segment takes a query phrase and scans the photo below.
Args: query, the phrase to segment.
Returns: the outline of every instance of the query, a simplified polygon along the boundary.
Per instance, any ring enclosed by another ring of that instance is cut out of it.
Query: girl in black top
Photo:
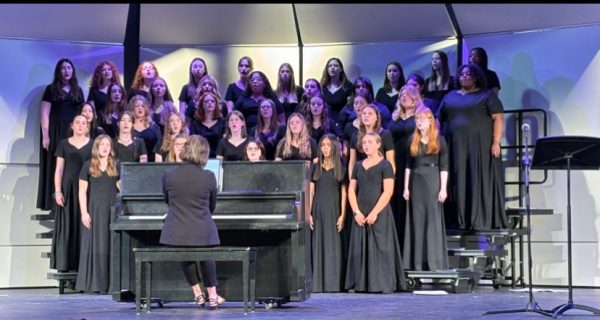
[[[244,154],[245,146],[247,142],[246,125],[244,117],[242,113],[236,110],[229,114],[227,121],[227,127],[225,135],[219,142],[216,153],[217,155],[217,159],[222,159],[228,161],[238,161],[244,159]]]
[[[179,112],[185,115],[188,108],[194,108],[197,102],[196,100],[198,91],[200,79],[208,73],[205,61],[201,58],[197,57],[191,61],[189,68],[189,78],[188,83],[183,86],[180,93],[179,98]]]
[[[276,161],[287,160],[307,160],[311,161],[317,157],[318,149],[316,141],[310,137],[304,118],[300,113],[293,113],[288,120],[285,137],[280,141],[277,147],[275,158]]]
[[[121,85],[121,81],[118,69],[112,61],[103,61],[98,63],[94,71],[93,77],[90,81],[90,86],[87,101],[92,104],[96,111],[96,118],[98,119],[101,126],[105,123],[103,122],[106,112],[106,107],[110,93],[110,86],[114,83]]]
[[[198,106],[191,120],[190,127],[190,134],[198,134],[207,139],[210,147],[210,151],[209,158],[215,158],[217,147],[225,132],[226,125],[221,113],[219,96],[216,93],[208,92],[201,95],[198,99]]]
[[[151,99],[150,91],[152,83],[155,78],[159,76],[159,72],[153,62],[147,61],[143,61],[138,67],[136,71],[132,85],[128,93],[128,101],[130,101],[134,96],[139,95],[143,96],[150,101]]]
[[[276,86],[275,94],[277,98],[282,105],[285,115],[286,120],[296,109],[304,91],[301,87],[296,85],[293,68],[290,63],[283,63],[280,67],[278,73],[277,88]]]
[[[251,58],[247,56],[244,56],[239,59],[237,69],[238,69],[239,77],[235,82],[229,84],[227,88],[224,100],[225,100],[227,107],[227,113],[233,111],[235,103],[241,97],[247,86],[249,74],[253,71],[253,62]]]
[[[265,147],[265,156],[267,160],[274,160],[276,148],[279,142],[285,136],[285,125],[280,124],[277,120],[276,113],[276,106],[274,101],[270,99],[265,99],[260,102],[260,106],[257,125],[251,132],[256,140],[260,141]]]
[[[114,148],[115,158],[122,162],[148,162],[148,153],[143,138],[135,137],[132,132],[134,119],[133,114],[129,111],[124,111],[121,115],[118,121],[118,133],[115,139]]]

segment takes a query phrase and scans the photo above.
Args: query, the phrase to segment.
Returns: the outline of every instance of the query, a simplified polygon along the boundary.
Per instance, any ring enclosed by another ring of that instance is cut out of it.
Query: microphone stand
[[[532,265],[531,242],[530,202],[529,183],[529,172],[531,164],[531,160],[528,147],[529,139],[529,127],[523,126],[525,153],[523,160],[524,167],[525,191],[525,201],[527,221],[527,231],[528,269],[528,275],[529,279],[528,283],[529,295],[529,300],[527,306],[522,309],[513,309],[505,310],[487,311],[483,314],[498,314],[509,313],[532,312],[550,317],[554,316],[549,312],[540,308],[533,295],[532,280]]]

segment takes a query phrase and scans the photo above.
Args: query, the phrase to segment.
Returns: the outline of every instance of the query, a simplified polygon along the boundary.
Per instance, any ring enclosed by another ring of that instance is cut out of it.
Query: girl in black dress
[[[342,135],[336,123],[329,115],[329,107],[326,105],[322,96],[317,95],[310,99],[310,111],[306,118],[310,137],[319,142],[322,136],[329,133],[333,134],[339,138]]]
[[[277,112],[274,116],[277,118],[278,122],[284,124],[286,120],[282,105],[277,98],[268,79],[264,73],[260,71],[253,71],[248,78],[248,83],[245,91],[235,104],[234,109],[240,111],[244,116],[249,130],[257,125],[257,117],[259,110],[259,105],[262,100],[267,99],[271,99],[275,103]]]
[[[107,134],[113,138],[115,138],[117,134],[118,120],[120,116],[123,112],[127,110],[126,94],[124,90],[123,86],[117,83],[112,83],[108,89],[109,94],[107,98],[107,102],[103,116],[102,114],[103,119],[101,122],[102,127]]]
[[[224,100],[225,100],[227,107],[227,113],[233,111],[235,103],[241,97],[247,86],[249,74],[253,71],[253,61],[249,56],[244,56],[239,59],[237,69],[238,69],[239,77],[235,82],[229,84],[227,88]]]
[[[367,157],[363,160],[358,162],[351,175],[348,191],[349,201],[354,217],[354,222],[351,227],[350,245],[345,283],[345,288],[349,290],[388,293],[405,288],[405,281],[400,250],[391,209],[389,203],[394,189],[394,174],[391,163],[383,158],[381,148],[382,140],[376,132],[369,132],[361,137],[360,144]]]
[[[265,156],[267,160],[274,160],[276,148],[279,142],[285,135],[286,126],[278,122],[276,115],[277,114],[275,101],[269,99],[265,99],[260,102],[258,114],[258,121],[257,126],[250,131],[254,136],[255,139],[260,141],[265,147]]]
[[[216,158],[216,151],[220,140],[222,139],[225,132],[226,124],[221,112],[220,105],[220,100],[217,94],[211,92],[207,92],[198,97],[198,107],[192,117],[190,124],[190,134],[197,134],[202,136],[207,139],[210,147],[210,151],[209,158]]]
[[[339,292],[342,288],[342,247],[340,233],[344,227],[347,196],[346,194],[345,171],[341,163],[338,138],[331,134],[324,134],[319,143],[319,154],[317,160],[312,164],[310,190],[310,199],[309,203],[311,210],[309,221],[312,232],[312,266],[313,292]]]
[[[405,170],[403,198],[409,202],[409,209],[406,216],[403,258],[405,269],[430,271],[448,269],[448,258],[443,209],[442,204],[447,197],[448,161],[447,146],[443,137],[439,135],[434,116],[429,108],[422,106],[417,109],[415,116],[416,127],[410,143],[410,149],[408,157],[408,164]]]
[[[457,74],[461,88],[448,93],[441,102],[438,111],[438,118],[442,127],[442,132],[448,144],[450,163],[449,178],[450,196],[447,205],[446,221],[450,226],[462,229],[481,230],[504,228],[508,225],[505,210],[504,187],[504,175],[501,156],[501,144],[504,128],[504,112],[502,103],[492,91],[486,89],[485,74],[476,64],[461,65]]]
[[[317,157],[318,147],[316,141],[310,137],[304,118],[300,113],[293,113],[288,120],[285,137],[278,144],[275,156],[275,161],[288,160],[308,160],[312,161]]]
[[[310,111],[310,99],[316,95],[321,95],[321,86],[318,80],[310,78],[305,81],[304,92],[302,96],[295,111],[300,113],[306,117]],[[290,117],[288,115],[286,119]]]
[[[216,158],[225,160],[226,161],[238,161],[244,159],[244,152],[247,141],[248,141],[246,131],[246,123],[243,115],[240,111],[234,110],[229,115],[227,121],[227,127],[225,135],[219,142],[216,152]]]
[[[330,106],[332,111],[331,116],[338,123],[338,114],[347,103],[348,97],[352,95],[353,89],[352,83],[348,79],[344,70],[343,64],[339,58],[333,57],[328,60],[323,70],[320,83],[321,85],[321,92],[325,100],[326,104]]]
[[[87,100],[94,108],[96,112],[96,117],[99,121],[100,126],[104,125],[103,119],[104,120],[106,112],[106,107],[110,93],[110,85],[114,83],[121,85],[121,81],[118,69],[112,61],[103,61],[98,63],[94,71],[94,73],[90,82],[90,86]]]
[[[293,67],[288,63],[283,63],[279,68],[277,86],[275,91],[275,95],[281,104],[285,114],[285,119],[287,119],[296,109],[304,91],[301,87],[296,85]]]
[[[468,59],[470,64],[475,64],[479,66],[483,71],[485,76],[487,88],[492,91],[497,97],[501,88],[499,79],[495,71],[488,69],[488,56],[486,51],[481,47],[477,47],[470,50]]]
[[[78,114],[80,105],[84,101],[83,90],[79,87],[75,69],[71,60],[64,58],[58,61],[55,67],[53,80],[51,84],[46,86],[41,103],[41,121],[40,156],[40,169],[38,185],[38,194],[36,207],[43,210],[52,210],[54,201],[51,196],[54,191],[54,176],[56,165],[56,161],[55,154],[58,143],[69,136],[69,130],[74,117]]]
[[[456,88],[455,79],[450,73],[447,54],[443,51],[437,50],[432,53],[431,72],[430,77],[425,80],[424,93],[425,97],[434,100],[436,106],[431,110],[437,110],[439,104],[447,93]]]
[[[81,221],[84,228],[81,231],[81,247],[78,272],[76,282],[76,289],[88,292],[98,292],[104,294],[108,293],[110,282],[110,264],[111,244],[110,223],[111,207],[116,199],[119,180],[118,165],[112,151],[112,139],[107,135],[100,135],[94,140],[91,159],[85,162],[79,175],[79,201],[81,213]]]
[[[148,156],[148,162],[161,162],[162,158],[160,154],[160,149],[162,138],[162,134],[160,128],[152,121],[150,113],[150,106],[148,100],[142,96],[135,96],[129,101],[128,110],[132,112],[134,116],[133,131],[133,135],[138,138],[142,138],[145,143]]]
[[[394,111],[400,90],[401,87],[405,85],[405,78],[402,66],[398,61],[393,61],[388,63],[385,69],[383,88],[382,86],[376,93],[375,100],[385,105],[388,109],[390,113]]]
[[[352,173],[357,162],[367,157],[366,154],[363,150],[359,142],[365,134],[371,132],[376,133],[382,138],[382,154],[391,164],[395,173],[395,155],[393,138],[388,130],[381,127],[381,118],[377,106],[370,104],[363,107],[361,111],[361,120],[359,131],[355,132],[350,142],[350,147],[348,167],[349,173]]]
[[[71,137],[60,141],[56,150],[56,166],[54,178],[54,195],[56,206],[55,228],[53,234],[51,251],[50,268],[58,270],[59,272],[74,271],[78,269],[80,246],[80,210],[78,199],[78,177],[84,162],[90,159],[93,141],[88,136],[87,120],[81,115],[77,115],[73,120],[71,127],[73,133]]]
[[[89,135],[92,140],[98,136],[106,133],[102,127],[98,126],[98,122],[96,116],[96,110],[95,112],[94,107],[91,103],[87,102],[81,106],[79,114],[83,115],[86,119],[88,124],[88,129]]]
[[[199,105],[201,105],[200,98],[206,93],[211,93],[215,95],[220,116],[219,118],[226,118],[228,114],[228,111],[226,103],[223,100],[219,92],[217,80],[211,75],[205,75],[200,81],[196,97],[194,98],[195,104],[187,108],[185,115],[186,121],[186,125],[189,127],[192,119],[194,118],[197,111]],[[208,143],[211,143],[210,139]],[[214,155],[211,157],[214,158]]]
[[[114,156],[121,162],[139,162],[143,163],[148,162],[148,153],[143,138],[135,137],[132,132],[134,117],[130,111],[124,111],[121,115],[118,121],[118,133],[115,139],[114,148]]]
[[[209,73],[208,72],[205,61],[201,57],[196,57],[191,61],[188,69],[189,73],[189,78],[188,83],[183,86],[180,93],[179,98],[179,112],[183,114],[187,114],[186,112],[188,108],[194,108],[197,103],[197,93],[200,86],[200,79]]]
[[[163,135],[165,132],[165,128],[168,124],[170,113],[177,113],[177,109],[174,104],[170,91],[165,80],[160,77],[156,77],[152,83],[150,92],[151,96],[150,100],[151,102],[151,106],[150,111],[152,116],[152,120],[159,126]]]
[[[403,248],[404,235],[406,216],[406,202],[403,197],[404,181],[404,177],[408,153],[408,146],[409,137],[415,132],[415,119],[414,115],[416,110],[423,105],[420,95],[415,87],[408,85],[401,87],[396,110],[392,113],[392,121],[389,127],[394,142],[395,160],[396,169],[395,174],[395,184],[394,193],[392,199],[392,208],[396,224],[396,228],[401,248]]]
[[[359,131],[361,122],[361,113],[363,107],[369,104],[369,97],[363,93],[354,95],[353,104],[353,109],[356,114],[356,118],[350,122],[349,121],[343,129],[343,150],[342,155],[343,163],[347,165],[349,161],[350,142],[355,133]]]
[[[171,149],[172,144],[176,136],[180,134],[184,134],[189,135],[189,131],[185,124],[185,119],[183,114],[176,112],[172,112],[168,117],[167,125],[165,127],[165,132],[163,136],[162,143],[160,149],[161,159],[165,161]]]
[[[153,62],[149,61],[145,61],[140,64],[136,70],[132,85],[128,93],[128,102],[136,95],[140,95],[149,100],[151,99],[150,93],[151,85],[155,78],[159,76],[159,72]]]

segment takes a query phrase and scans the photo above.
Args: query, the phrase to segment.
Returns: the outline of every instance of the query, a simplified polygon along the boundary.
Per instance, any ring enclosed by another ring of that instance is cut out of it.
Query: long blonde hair
[[[414,104],[414,111],[423,106],[424,106],[422,98],[420,93],[414,86],[410,85],[405,85],[399,90],[398,98],[396,103],[396,107],[392,114],[392,120],[395,121],[402,117],[405,118],[410,115],[406,111],[405,107],[402,106],[401,101],[401,97],[403,92],[408,93],[408,96],[413,100]]]
[[[292,142],[295,140],[291,131],[290,124],[292,118],[297,117],[302,121],[301,131],[297,137],[295,138],[298,143],[299,153],[301,157],[308,159],[312,156],[312,153],[310,143],[310,137],[304,116],[301,113],[293,112],[288,119],[286,131],[285,138],[280,141],[280,145],[278,148],[283,146],[283,150],[282,154],[284,158],[290,157],[292,153]]]
[[[173,135],[184,134],[189,135],[189,130],[185,124],[185,116],[178,112],[171,112],[167,118],[167,122],[165,125],[165,132],[163,138],[162,144],[160,150],[162,152],[168,152],[171,150],[171,146],[174,140]],[[181,122],[181,129],[177,132],[173,132],[170,125],[170,121],[171,117],[177,117]]]
[[[102,175],[102,172],[100,168],[100,164],[99,147],[102,140],[105,139],[109,141],[110,145],[110,151],[107,158],[107,166],[106,171],[109,176],[113,177],[118,175],[118,171],[115,160],[113,147],[112,140],[109,135],[103,134],[95,138],[92,150],[92,154],[89,171],[91,176],[98,177]]]
[[[417,109],[415,113],[415,118],[420,117],[425,117],[430,120],[429,127],[427,131],[427,139],[428,137],[427,149],[425,150],[425,154],[435,154],[440,151],[440,147],[438,138],[439,134],[439,130],[437,127],[435,118],[432,112],[428,107],[422,106]],[[421,131],[416,127],[413,136],[412,141],[410,145],[410,152],[413,157],[417,156],[422,151],[420,147],[420,142],[422,138]]]
[[[298,98],[296,94],[296,85],[295,80],[294,71],[290,63],[286,62],[281,65],[278,70],[277,81],[277,86],[275,92],[275,94],[280,102],[283,103],[286,97],[287,97],[289,103],[298,103]],[[279,73],[284,66],[289,70],[291,75],[289,83],[285,83],[281,80],[281,76]]]

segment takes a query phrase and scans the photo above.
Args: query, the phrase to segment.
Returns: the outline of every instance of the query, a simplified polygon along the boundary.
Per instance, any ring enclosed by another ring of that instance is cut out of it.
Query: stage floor
[[[196,306],[191,303],[169,303],[160,308],[154,304],[150,313],[136,314],[134,303],[115,303],[109,295],[82,294],[68,292],[59,296],[57,288],[45,289],[0,289],[0,319],[87,319],[189,319],[193,317],[216,319],[361,319],[379,320],[388,319],[490,319],[551,319],[532,312],[497,315],[481,315],[486,311],[504,309],[518,309],[525,308],[528,302],[528,292],[512,292],[507,288],[494,289],[486,286],[480,286],[471,293],[430,296],[410,293],[378,294],[338,293],[327,293],[313,294],[309,300],[301,303],[288,303],[279,308],[266,309],[263,304],[258,304],[255,313],[243,314],[242,302],[227,302],[217,310],[210,310]],[[534,292],[534,297],[542,308],[551,309],[568,301],[568,293],[565,288],[554,289],[560,292]],[[600,289],[574,289],[573,294],[574,303],[600,308]],[[564,316],[577,316],[567,318],[600,319],[588,312],[570,309]],[[544,288],[539,290],[552,290]]]

